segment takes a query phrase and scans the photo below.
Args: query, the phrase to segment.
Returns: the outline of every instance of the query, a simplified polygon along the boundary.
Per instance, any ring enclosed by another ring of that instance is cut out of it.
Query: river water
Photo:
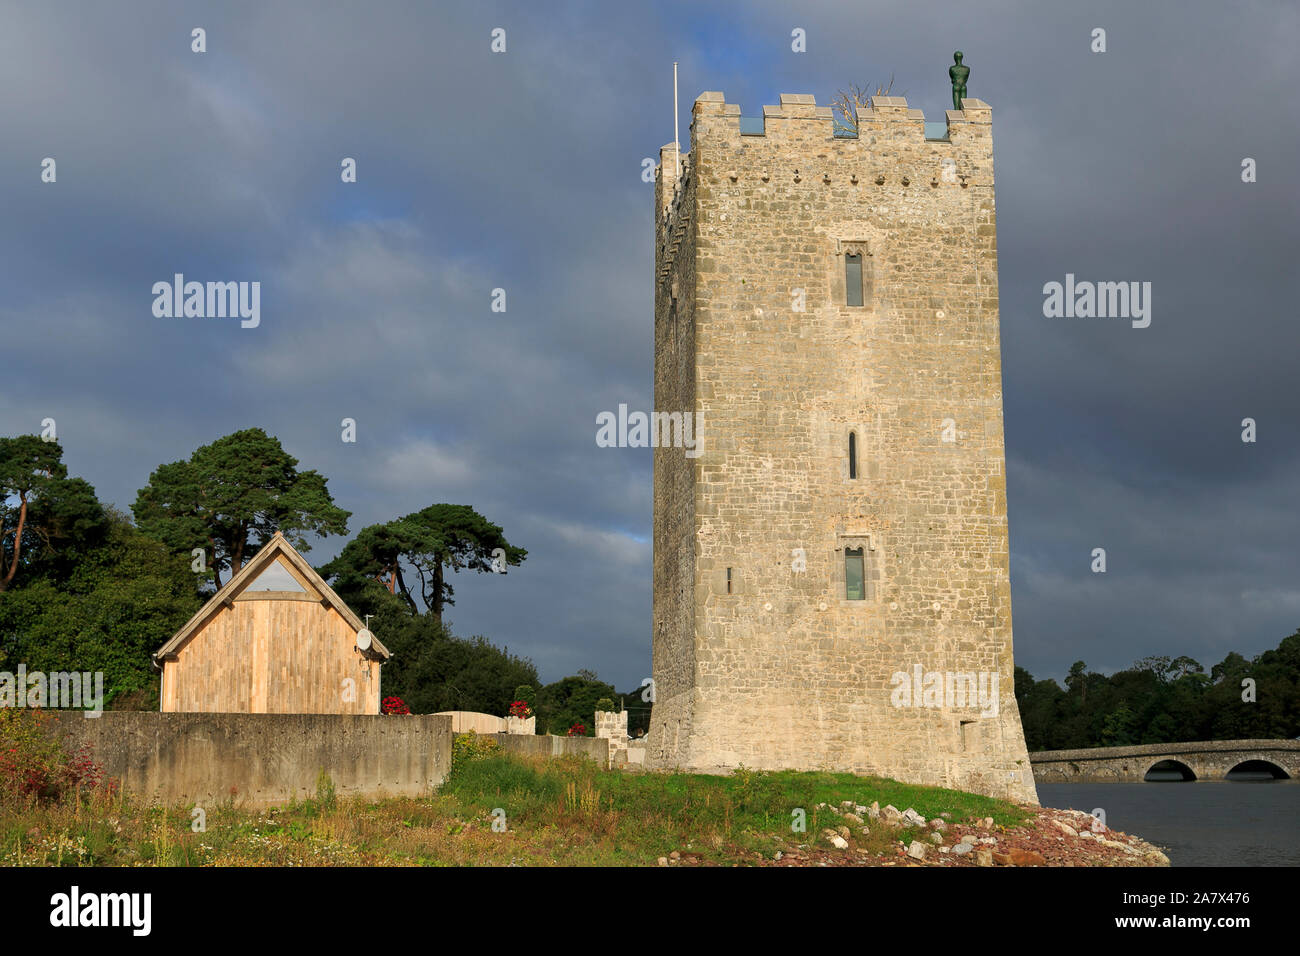
[[[1103,808],[1107,827],[1136,835],[1164,849],[1173,866],[1300,866],[1300,782],[1289,780],[1116,783],[1037,783],[1040,803],[1046,807],[1076,809],[1091,813]]]

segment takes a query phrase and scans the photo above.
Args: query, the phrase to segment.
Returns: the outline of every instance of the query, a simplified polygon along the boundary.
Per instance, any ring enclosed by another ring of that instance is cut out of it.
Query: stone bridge
[[[1196,742],[1036,752],[1029,755],[1036,783],[1082,782],[1142,782],[1152,769],[1179,771],[1185,780],[1223,780],[1231,770],[1270,772],[1277,779],[1300,779],[1300,740],[1266,739]]]

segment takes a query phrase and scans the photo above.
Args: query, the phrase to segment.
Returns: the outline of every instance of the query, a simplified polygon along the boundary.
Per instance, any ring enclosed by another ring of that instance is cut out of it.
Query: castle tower
[[[782,95],[755,129],[721,93],[706,92],[694,102],[690,149],[677,165],[676,143],[662,148],[656,183],[655,411],[692,414],[697,448],[657,447],[654,462],[653,712],[647,759],[652,766],[714,770],[729,767],[850,770],[1037,803],[1014,694],[990,106],[974,98],[933,125],[900,97],[877,96],[860,115],[857,137],[836,136],[830,109],[803,95]]]

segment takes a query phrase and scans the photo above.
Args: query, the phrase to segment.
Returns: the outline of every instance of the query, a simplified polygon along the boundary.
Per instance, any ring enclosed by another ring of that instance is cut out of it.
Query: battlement
[[[858,119],[859,128],[856,135],[837,127],[832,106],[817,106],[814,96],[807,94],[780,94],[778,105],[765,105],[762,110],[761,128],[745,128],[740,105],[726,103],[723,92],[703,92],[694,102],[692,129],[694,135],[700,126],[716,133],[731,131],[737,136],[764,136],[794,123],[805,129],[812,124],[820,125],[827,139],[859,140],[866,133],[938,143],[953,142],[954,133],[959,141],[977,131],[970,128],[991,126],[991,106],[975,98],[964,100],[964,110],[946,110],[944,124],[927,123],[921,109],[909,107],[905,97],[877,95],[870,98],[870,107],[859,110]]]
[[[833,194],[841,206],[856,204],[871,193],[873,203],[900,201],[937,207],[953,202],[952,189],[974,205],[984,200],[994,184],[991,107],[979,99],[965,99],[965,110],[945,110],[945,123],[927,123],[922,110],[909,106],[905,97],[877,95],[859,112],[857,131],[842,130],[830,106],[818,106],[812,94],[781,94],[777,105],[764,106],[762,117],[744,117],[738,104],[727,103],[722,92],[700,93],[692,109],[690,152],[679,152],[679,143],[662,146],[656,176],[658,278],[666,278],[696,213],[696,202],[715,204],[732,196],[801,196],[817,202]]]

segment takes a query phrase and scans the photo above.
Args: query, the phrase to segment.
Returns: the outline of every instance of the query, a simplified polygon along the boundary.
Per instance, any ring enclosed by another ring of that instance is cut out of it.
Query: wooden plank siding
[[[378,714],[381,700],[380,665],[389,653],[376,639],[368,655],[356,648],[356,636],[363,623],[278,533],[263,550],[237,574],[154,656],[162,668],[161,711],[170,712],[305,714]],[[279,565],[261,586],[290,586],[286,570],[303,590],[258,590],[258,578],[274,563]],[[344,700],[345,680],[352,680],[353,700]]]
[[[378,714],[380,701],[379,662],[366,660],[355,646],[355,631],[337,612],[315,600],[236,599],[231,608],[223,608],[165,665],[163,711],[263,713],[331,713]],[[343,701],[343,679],[355,680],[356,701]]]

